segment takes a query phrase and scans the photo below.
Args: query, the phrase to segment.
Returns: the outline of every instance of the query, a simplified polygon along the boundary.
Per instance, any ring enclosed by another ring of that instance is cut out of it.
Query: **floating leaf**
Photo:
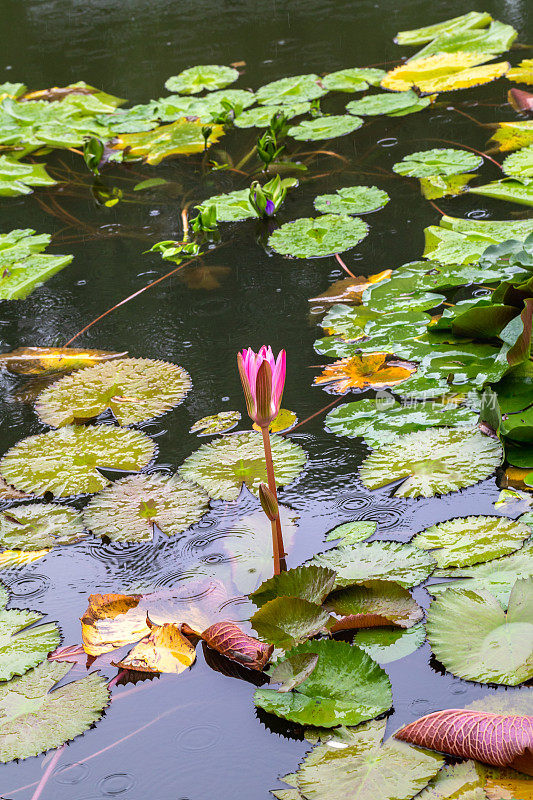
[[[318,655],[318,662],[310,676],[292,692],[277,692],[268,688],[260,688],[255,692],[254,703],[268,712],[300,724],[332,727],[340,724],[353,725],[376,716],[388,710],[392,701],[390,682],[385,672],[363,651],[346,643],[330,640],[318,640],[302,643],[288,652],[286,658],[291,659],[295,656],[310,653]],[[272,666],[277,669],[279,661]]]
[[[98,350],[67,348],[21,347],[9,352],[0,354],[0,369],[6,369],[14,374],[27,375],[46,375],[58,372],[66,372],[90,366],[98,362],[114,360],[126,356],[126,352],[113,352]]]
[[[203,639],[209,647],[216,650],[229,659],[234,660],[251,669],[260,671],[264,669],[273,651],[273,646],[268,646],[256,639],[244,633],[238,625],[232,622],[223,621],[213,624],[201,634]]]
[[[17,196],[31,194],[33,190],[32,187],[50,186],[58,183],[47,174],[45,164],[21,162],[16,158],[8,156],[0,155],[0,196]]]
[[[471,171],[479,167],[483,162],[483,158],[471,152],[455,149],[437,149],[416,152],[405,156],[403,160],[393,165],[393,171],[403,176],[422,178],[430,176],[450,176]]]
[[[153,458],[156,449],[152,440],[145,433],[104,425],[90,427],[65,427],[58,430],[27,437],[10,449],[0,462],[0,470],[4,478],[17,488],[40,495],[50,492],[56,496],[63,497],[76,494],[97,492],[110,482],[98,469],[111,469],[135,472],[147,466]]]
[[[502,164],[502,168],[506,175],[515,176],[521,178],[533,178],[533,144],[528,147],[523,147],[518,151],[506,157]]]
[[[419,795],[419,800],[486,800],[486,796],[483,790],[483,781],[482,770],[479,765],[472,761],[468,761],[463,763],[453,764],[445,766]]]
[[[424,197],[428,199],[435,199],[447,196],[456,196],[469,190],[468,184],[476,175],[461,174],[448,177],[436,176],[432,176],[420,179],[421,191]]]
[[[471,427],[476,424],[479,414],[467,405],[456,406],[437,402],[413,402],[408,405],[401,405],[391,397],[385,401],[377,399],[362,400],[338,406],[326,415],[325,426],[328,431],[340,436],[363,437],[371,447],[393,443],[397,436],[438,426],[459,426]]]
[[[322,85],[329,91],[355,92],[367,90],[370,85],[377,86],[386,74],[383,70],[372,68],[350,68],[330,73],[321,79]]]
[[[408,800],[418,793],[438,771],[444,761],[441,757],[390,739],[381,745],[384,729],[384,722],[375,722],[359,727],[350,733],[351,741],[346,742],[344,747],[332,746],[326,743],[317,745],[305,758],[297,774],[297,783],[302,796],[311,800],[352,800],[355,796],[363,800]]]
[[[318,655],[313,653],[298,655],[286,659],[270,669],[269,674],[271,683],[280,683],[281,685],[277,691],[280,692],[288,692],[300,685],[304,680],[308,678],[318,663]]]
[[[447,709],[427,715],[406,726],[395,734],[396,738],[462,758],[473,758],[479,761],[501,767],[510,766],[530,774],[533,770],[531,759],[531,745],[533,741],[533,722],[530,717],[524,716],[495,714],[465,709]]]
[[[506,77],[508,80],[515,81],[519,83],[533,84],[533,59],[523,59],[517,66],[510,69],[507,73]]]
[[[304,120],[296,126],[292,127],[288,130],[288,135],[299,141],[317,141],[334,138],[346,135],[356,130],[362,126],[363,120],[355,116],[348,115],[336,116],[329,116],[325,115],[309,120]]]
[[[421,110],[427,107],[432,101],[431,97],[421,98],[413,90],[408,90],[404,92],[368,95],[357,101],[352,101],[346,106],[346,110],[351,114],[366,116],[371,116],[384,114],[392,116],[401,116]]]
[[[254,629],[262,639],[277,647],[287,650],[321,632],[326,632],[330,627],[331,618],[329,613],[317,604],[298,597],[279,596],[261,605],[260,609],[251,617],[251,623]]]
[[[382,446],[366,458],[360,470],[361,479],[364,485],[371,489],[379,488],[397,481],[402,482],[393,495],[399,497],[430,497],[436,494],[444,494],[470,486],[490,476],[502,461],[503,454],[501,444],[473,429],[442,428],[425,430],[398,437],[394,443]]]
[[[150,634],[139,642],[121,661],[114,664],[117,668],[150,673],[170,673],[179,674],[192,666],[196,657],[196,652],[194,647],[191,643],[181,632],[177,625],[169,623],[160,626],[151,625]]]
[[[528,525],[505,517],[485,516],[470,516],[452,519],[430,527],[415,536],[411,543],[418,547],[431,551],[437,561],[438,567],[443,568],[454,566],[462,567],[492,560],[517,550],[532,533]]]
[[[424,624],[420,623],[408,629],[396,628],[371,628],[358,630],[353,637],[352,643],[365,651],[378,663],[382,665],[404,658],[414,652],[424,643],[426,636]]]
[[[154,525],[169,536],[181,533],[201,519],[208,509],[209,498],[201,489],[185,482],[175,475],[166,475],[162,473],[151,473],[126,477],[116,481],[93,498],[84,510],[84,520],[86,525],[94,534],[115,541],[151,541],[154,533]]]
[[[533,220],[500,220],[496,221],[474,220],[464,220],[447,216],[442,216],[439,226],[431,226],[425,229],[426,246],[423,255],[443,264],[468,264],[478,261],[488,247],[510,239],[516,239],[522,242],[533,232]]]
[[[52,237],[48,234],[34,236],[34,230],[28,229],[15,229],[6,234],[0,234],[0,300],[25,299],[35,287],[39,285],[69,264],[73,260],[73,255],[63,256],[41,254]]]
[[[381,83],[381,87],[397,91],[403,91],[415,88],[422,92],[427,93],[446,91],[474,86],[489,82],[503,75],[509,67],[508,62],[478,66],[491,59],[491,54],[477,52],[467,53],[440,53],[405,63],[389,72]]]
[[[34,669],[22,676],[0,686],[0,716],[3,720],[0,735],[0,761],[4,762],[31,757],[58,747],[82,734],[98,721],[109,701],[109,691],[103,678],[94,673],[50,691],[72,668],[72,663],[45,661]]]
[[[270,235],[268,242],[269,246],[276,252],[298,258],[311,258],[327,256],[342,252],[356,246],[367,235],[368,229],[367,224],[357,217],[353,218],[347,215],[326,214],[317,218],[303,218],[284,224]]]
[[[504,122],[498,123],[496,131],[489,141],[496,144],[501,152],[511,151],[519,149],[533,144],[533,120],[524,120],[520,121]]]
[[[325,541],[333,541],[342,539],[344,544],[350,544],[364,540],[376,533],[377,527],[377,522],[369,521],[359,521],[350,522],[342,524],[329,531],[325,537]]]
[[[413,599],[407,589],[392,581],[370,580],[362,584],[347,587],[336,591],[327,598],[325,606],[328,610],[340,617],[329,629],[333,632],[358,628],[368,628],[392,625],[404,628],[411,627],[423,618],[424,612]]]
[[[356,355],[351,358],[344,358],[326,367],[320,376],[315,377],[314,385],[330,384],[330,390],[338,394],[343,394],[350,390],[371,388],[378,389],[395,385],[409,378],[416,370],[416,365],[407,362],[392,360],[390,355],[385,353],[373,353],[366,355]]]
[[[277,433],[286,432],[292,429],[296,425],[298,418],[295,412],[285,409],[280,409],[279,412],[269,425],[268,429],[270,433]],[[257,430],[254,422],[254,429]]]
[[[401,31],[397,34],[394,40],[398,45],[417,45],[426,43],[432,41],[439,36],[459,32],[486,27],[492,20],[491,14],[484,12],[480,12],[472,11],[465,14],[429,26],[411,30]]]
[[[452,674],[467,680],[515,686],[533,677],[533,665],[531,647],[533,639],[533,578],[518,581],[513,586],[506,613],[498,601],[490,592],[470,589],[458,590],[448,589],[431,604],[427,617],[427,636],[436,657]]]
[[[279,107],[269,105],[254,108],[244,111],[236,117],[234,123],[237,128],[242,128],[259,127],[263,128],[269,126],[273,116],[278,114],[282,114],[288,119],[305,114],[310,110],[310,102],[302,102],[290,106],[286,105]]]
[[[197,484],[206,490],[212,499],[236,500],[244,483],[257,497],[260,483],[267,483],[262,436],[255,432],[247,432],[219,439],[203,445],[184,461],[178,471],[184,479]],[[274,435],[270,438],[277,486],[281,487],[291,482],[299,475],[306,460],[305,452],[295,443],[285,438]]]
[[[239,76],[239,72],[235,68],[219,65],[202,65],[189,68],[176,75],[167,79],[165,83],[165,88],[172,92],[185,95],[198,94],[204,90],[211,91],[222,88],[236,81]]]
[[[21,499],[25,499],[31,497],[31,495],[27,493],[17,490],[10,486],[4,479],[0,477],[0,501],[8,500]]]
[[[199,420],[192,425],[189,431],[191,433],[197,433],[198,436],[210,436],[226,432],[232,429],[238,424],[241,419],[241,414],[237,411],[227,411],[204,417]]]
[[[386,338],[397,331],[401,334],[402,341],[407,338],[421,334],[425,331],[430,321],[429,317],[417,309],[418,301],[415,302],[415,308],[409,308],[410,298],[400,297],[399,305],[405,307],[400,310],[393,310],[394,301],[391,293],[383,291],[377,293],[376,297],[385,294],[389,297],[389,305],[385,313],[366,305],[355,307],[343,305],[336,305],[331,308],[323,320],[322,325],[328,333],[340,334],[346,340],[352,340],[372,336],[371,341],[375,341],[374,337]],[[439,303],[438,296],[432,295],[436,298],[434,305]],[[372,347],[373,351],[380,348]]]
[[[533,206],[533,179],[529,178],[524,178],[523,180],[515,179],[506,179],[497,181],[478,187],[472,187],[469,189],[470,193],[486,197],[508,201],[527,206]]]
[[[320,605],[333,588],[335,581],[335,571],[321,567],[304,565],[281,573],[263,582],[255,591],[250,594],[250,598],[257,607],[261,607],[275,598],[284,597],[300,598],[312,603]]]
[[[357,215],[372,212],[382,208],[390,201],[389,194],[375,186],[353,186],[340,188],[335,194],[320,195],[315,198],[314,205],[317,211],[321,213],[346,214]]]
[[[493,19],[488,28],[480,29],[457,30],[439,34],[412,58],[411,61],[436,54],[449,53],[464,53],[469,52],[496,55],[504,52],[510,48],[519,33],[511,26]]]
[[[389,541],[373,541],[350,544],[342,543],[329,550],[314,556],[308,563],[334,570],[337,574],[335,585],[340,588],[369,581],[393,581],[402,587],[409,588],[426,580],[433,571],[437,564],[431,555],[408,544]]]
[[[144,159],[148,164],[157,165],[165,158],[177,155],[188,155],[201,152],[207,147],[217,142],[224,133],[223,126],[216,124],[211,125],[211,132],[206,142],[202,133],[203,121],[182,118],[170,124],[160,126],[153,131],[128,134],[121,134],[112,146],[114,150],[123,151],[125,160]]]
[[[314,100],[324,95],[327,91],[323,86],[318,76],[314,74],[307,74],[291,77],[283,78],[265,85],[258,89],[256,93],[257,100],[260,104],[281,106],[279,105],[293,105],[300,102]]]
[[[184,399],[191,387],[190,375],[181,367],[167,362],[146,359],[126,358],[98,364],[76,372],[59,380],[41,392],[36,401],[36,410],[42,421],[54,428],[94,418],[109,409],[121,425],[129,425],[147,420],[169,411]]]
[[[2,546],[9,550],[37,551],[75,542],[81,539],[85,535],[84,527],[80,513],[76,510],[66,506],[44,503],[37,503],[28,505],[14,505],[0,513],[0,542]]]
[[[251,204],[249,199],[250,189],[243,189],[229,192],[225,194],[215,195],[204,200],[201,205],[197,206],[201,211],[208,209],[211,205],[216,207],[216,218],[217,222],[222,222],[239,221],[259,217],[258,213]]]

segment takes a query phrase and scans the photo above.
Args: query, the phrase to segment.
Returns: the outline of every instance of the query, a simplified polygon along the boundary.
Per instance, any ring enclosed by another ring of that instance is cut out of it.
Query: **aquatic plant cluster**
[[[159,163],[166,158],[200,153],[208,170],[228,169],[255,179],[248,186],[201,200],[193,217],[183,208],[183,239],[156,243],[152,249],[181,270],[219,243],[223,223],[265,218],[268,230],[264,244],[272,253],[295,259],[335,257],[348,276],[311,301],[324,312],[315,351],[330,360],[313,381],[335,397],[324,427],[335,436],[362,437],[371,451],[360,466],[359,479],[369,491],[388,486],[396,498],[427,498],[459,491],[495,475],[502,489],[494,514],[452,518],[429,527],[405,543],[374,538],[377,523],[361,520],[340,524],[326,535],[327,549],[288,571],[283,556],[291,551],[296,515],[278,500],[278,491],[302,474],[308,455],[289,435],[297,415],[281,407],[286,368],[285,351],[243,349],[237,359],[252,429],[232,431],[241,421],[240,411],[225,411],[197,420],[190,432],[212,438],[187,457],[173,475],[154,468],[158,445],[140,426],[183,403],[194,386],[190,374],[178,364],[105,351],[31,346],[0,355],[0,366],[17,374],[53,377],[35,398],[35,414],[48,431],[22,439],[0,458],[0,569],[16,569],[91,535],[107,542],[151,542],[156,531],[178,538],[207,513],[214,499],[236,504],[246,494],[258,497],[270,527],[268,547],[251,522],[249,561],[229,575],[217,567],[188,604],[174,588],[138,594],[93,594],[81,622],[82,646],[61,646],[60,628],[29,609],[8,608],[10,592],[0,583],[0,762],[28,758],[57,747],[55,765],[65,744],[100,721],[115,685],[94,672],[55,689],[77,659],[115,654],[119,675],[182,673],[195,663],[198,643],[239,667],[263,675],[253,699],[257,708],[295,724],[313,747],[275,796],[283,800],[341,800],[358,796],[386,800],[530,797],[533,785],[533,701],[531,689],[492,694],[464,709],[444,709],[414,722],[384,741],[385,719],[394,699],[386,665],[413,653],[427,640],[442,668],[463,680],[515,688],[533,679],[533,499],[533,412],[531,343],[533,310],[533,222],[520,211],[509,219],[484,221],[441,214],[439,225],[428,226],[422,259],[360,279],[353,275],[340,256],[370,234],[365,217],[389,203],[388,193],[376,186],[345,186],[314,198],[317,215],[275,226],[275,214],[306,174],[306,163],[290,155],[288,141],[316,142],[354,134],[369,116],[422,114],[442,94],[502,79],[533,84],[533,60],[494,61],[514,43],[516,30],[478,11],[457,18],[397,35],[397,44],[421,49],[391,71],[363,67],[280,79],[257,90],[228,89],[240,76],[235,66],[196,66],[166,80],[169,96],[124,109],[122,100],[82,83],[32,92],[15,83],[0,85],[0,196],[21,196],[58,183],[39,159],[55,149],[75,150],[95,177],[110,163]],[[470,147],[414,151],[392,167],[397,176],[417,180],[427,201],[471,193],[524,206],[533,205],[533,121],[523,119],[498,125],[492,142],[505,156],[502,164]],[[26,229],[0,234],[0,299],[15,301],[68,265],[73,257],[45,254],[51,236]],[[234,128],[265,128],[238,166],[209,159],[210,147]],[[322,114],[319,101],[329,92],[367,93],[339,115]],[[471,185],[488,158],[503,171],[501,180]],[[510,100],[520,112],[533,108],[529,93],[511,88]],[[422,583],[432,598],[427,614],[412,593]],[[232,617],[234,597],[245,597],[248,616]],[[166,183],[157,177],[136,184],[136,192]],[[120,194],[98,190],[106,205],[121,202]],[[107,470],[120,470],[127,476],[111,481]],[[67,503],[73,498],[84,500],[82,512]],[[443,754],[466,760],[446,764]]]

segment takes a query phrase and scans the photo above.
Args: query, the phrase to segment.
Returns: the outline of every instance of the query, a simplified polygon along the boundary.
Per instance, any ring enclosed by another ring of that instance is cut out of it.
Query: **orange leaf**
[[[393,358],[392,354],[382,353],[371,353],[341,359],[327,366],[321,375],[317,376],[314,381],[314,385],[331,384],[330,388],[334,393],[343,394],[351,389],[382,388],[392,386],[407,380],[416,370],[416,366],[409,362],[386,359]]]
[[[313,298],[308,299],[310,303],[316,303],[322,305],[340,303],[347,303],[362,304],[362,293],[372,285],[376,284],[388,279],[392,274],[392,270],[388,269],[368,277],[361,276],[355,279],[349,278],[342,279],[335,282],[323,293]]]
[[[513,773],[510,771],[502,775],[491,776],[487,781],[485,785],[484,790],[488,800],[515,800],[515,798],[520,798],[520,800],[533,800],[533,780],[525,778],[517,773]]]

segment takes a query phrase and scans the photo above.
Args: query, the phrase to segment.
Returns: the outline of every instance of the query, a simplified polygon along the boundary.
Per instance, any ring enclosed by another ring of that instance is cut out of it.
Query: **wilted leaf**
[[[320,605],[332,590],[335,582],[335,571],[315,566],[304,565],[281,573],[265,581],[254,591],[250,594],[250,598],[258,608],[276,598],[285,597],[300,598]]]
[[[288,658],[269,669],[270,683],[282,684],[277,691],[282,693],[290,691],[298,686],[308,678],[318,663],[318,654],[310,653],[306,653]]]
[[[184,636],[176,624],[168,623],[160,626],[152,625],[149,635],[140,641],[121,661],[113,664],[118,668],[142,672],[159,673],[171,673],[178,674],[192,666],[196,657],[196,650],[189,640]]]
[[[393,581],[370,580],[358,585],[348,586],[329,595],[325,603],[326,608],[337,615],[337,621],[329,628],[333,632],[358,628],[368,628],[394,625],[403,628],[411,627],[423,618],[424,612],[411,596],[408,590]]]
[[[416,370],[416,365],[406,362],[395,360],[388,353],[372,353],[367,355],[356,355],[351,358],[344,358],[326,367],[320,376],[315,377],[314,381],[315,385],[329,384],[329,389],[337,394],[343,394],[350,390],[371,388],[378,389],[395,385],[409,378]]]
[[[241,419],[241,414],[237,411],[230,411],[226,412],[220,412],[214,415],[203,417],[192,425],[189,431],[191,433],[197,433],[198,436],[210,436],[226,432],[232,429],[238,424]]]
[[[312,258],[328,256],[343,252],[354,247],[367,235],[368,229],[367,224],[357,217],[353,217],[346,215],[326,214],[316,218],[303,218],[284,224],[273,232],[268,239],[268,244],[275,252],[297,258]]]
[[[68,348],[21,347],[12,351],[0,354],[0,369],[6,369],[10,372],[23,375],[46,375],[58,372],[65,372],[90,366],[101,361],[109,361],[123,357],[128,354],[124,352],[119,353],[99,350]]]
[[[267,479],[262,438],[261,434],[252,431],[222,438],[203,445],[183,462],[179,470],[180,475],[186,480],[197,484],[206,490],[212,499],[236,500],[244,483],[257,496],[260,483],[266,483]],[[285,438],[274,435],[270,437],[276,479],[278,487],[288,484],[297,477],[306,461],[306,454],[297,444]]]
[[[49,492],[59,497],[96,492],[108,485],[110,481],[100,472],[99,468],[136,472],[148,465],[155,454],[155,445],[147,435],[139,431],[104,425],[88,427],[67,427],[23,439],[6,453],[0,462],[0,470],[4,478],[15,487],[41,496]]]
[[[533,178],[524,178],[523,180],[515,179],[505,179],[497,181],[478,187],[471,187],[469,190],[470,193],[486,197],[508,201],[527,206],[533,206]]]
[[[372,212],[383,208],[390,200],[389,195],[384,191],[374,186],[359,186],[344,187],[337,190],[336,194],[330,194],[320,195],[315,198],[314,205],[317,211],[324,214],[328,213],[357,215]]]
[[[6,234],[0,234],[0,300],[24,299],[36,287],[69,264],[74,259],[72,255],[65,256],[47,255],[42,253],[52,237],[48,234],[36,235],[32,229],[15,229]]]
[[[85,534],[84,527],[80,513],[75,509],[69,507],[46,503],[37,503],[28,505],[14,505],[0,513],[0,544],[8,550],[39,551],[61,545],[73,543],[82,538]]]
[[[513,586],[506,613],[496,598],[488,591],[468,589],[461,590],[447,589],[431,604],[427,617],[427,635],[436,657],[451,673],[467,680],[496,683],[513,686],[533,678],[533,578],[518,581]]]
[[[403,176],[422,178],[436,176],[442,176],[446,177],[471,171],[479,167],[483,162],[482,158],[471,152],[455,149],[433,149],[411,153],[401,161],[393,165],[393,171]]]
[[[492,770],[489,775],[484,786],[484,792],[488,800],[514,800],[514,798],[521,798],[521,800],[533,800],[533,781],[523,775],[511,770],[501,771]]]
[[[34,187],[48,186],[55,185],[57,182],[48,175],[45,164],[21,162],[15,157],[0,155],[0,196],[15,196],[31,194]]]
[[[176,155],[188,155],[204,151],[206,144],[202,132],[203,124],[201,120],[182,118],[170,124],[160,126],[153,131],[128,134],[121,134],[112,146],[114,150],[123,151],[124,160],[134,160],[144,158],[145,162],[152,165],[157,165],[165,158]],[[207,142],[208,147],[218,141],[224,133],[223,125],[213,124]]]
[[[419,111],[427,107],[432,101],[431,97],[421,98],[412,90],[406,90],[408,91],[396,93],[387,93],[368,95],[357,101],[352,101],[346,106],[346,110],[351,114],[366,116],[371,116],[384,114],[392,116],[402,116]]]
[[[385,672],[363,651],[346,643],[333,640],[317,640],[303,643],[288,652],[285,657],[290,661],[296,656],[310,653],[318,655],[318,662],[309,677],[291,692],[278,692],[268,688],[260,688],[255,692],[254,703],[268,712],[300,724],[332,727],[340,724],[353,725],[376,716],[388,710],[392,701],[390,682]],[[277,668],[280,662],[274,662],[273,669]]]
[[[172,92],[185,95],[198,94],[204,90],[211,91],[222,88],[236,81],[239,76],[239,72],[235,68],[218,65],[202,65],[192,67],[185,70],[178,74],[167,79],[165,83],[165,88]]]
[[[334,116],[329,116],[325,115],[309,120],[304,120],[296,126],[292,127],[288,130],[288,135],[299,141],[317,141],[334,138],[346,135],[356,130],[362,126],[363,120],[355,116],[350,115]]]
[[[533,771],[532,752],[533,738],[533,721],[531,717],[514,715],[507,716],[464,709],[448,709],[427,715],[406,726],[396,733],[395,737],[423,747],[429,748],[462,758],[473,758],[479,761],[501,767],[511,766],[530,775]]]
[[[232,622],[223,621],[215,623],[202,632],[201,636],[206,644],[228,658],[236,661],[250,669],[263,670],[269,660],[274,648],[244,633],[238,625]]]
[[[323,86],[318,76],[314,74],[308,74],[291,77],[288,77],[280,79],[265,85],[258,89],[256,93],[257,100],[260,104],[281,106],[282,105],[293,105],[300,102],[314,100],[324,95],[328,92]]]
[[[278,114],[282,114],[288,119],[305,114],[310,110],[310,102],[300,102],[291,106],[285,105],[280,107],[272,106],[262,106],[246,110],[237,116],[234,123],[237,128],[263,127],[268,127],[271,121],[272,117]]]
[[[515,81],[519,83],[533,84],[533,59],[523,59],[516,67],[512,67],[507,73],[506,77],[508,80]]]
[[[398,45],[417,45],[429,42],[440,36],[484,27],[492,21],[491,15],[486,12],[471,11],[465,14],[429,26],[411,30],[401,31],[397,34],[394,40]]]
[[[210,499],[201,489],[185,482],[175,475],[167,475],[163,473],[151,473],[131,476],[117,480],[94,497],[84,509],[84,523],[96,535],[108,538],[113,541],[152,541],[155,525],[164,533],[171,536],[181,533],[201,519],[208,509]]]
[[[377,86],[385,75],[385,71],[374,68],[350,68],[330,73],[321,79],[322,85],[329,91],[356,92],[366,90],[370,85]]]
[[[424,642],[426,638],[426,632],[423,624],[419,623],[410,628],[371,628],[358,630],[353,637],[352,643],[367,652],[380,666],[406,657],[417,650]]]
[[[366,458],[360,469],[360,476],[364,485],[371,489],[379,488],[395,482],[402,482],[393,494],[398,497],[429,497],[439,494],[445,494],[472,485],[490,476],[503,460],[502,446],[498,441],[485,436],[475,429],[463,429],[443,428],[420,431],[398,437],[394,443],[382,446]]]

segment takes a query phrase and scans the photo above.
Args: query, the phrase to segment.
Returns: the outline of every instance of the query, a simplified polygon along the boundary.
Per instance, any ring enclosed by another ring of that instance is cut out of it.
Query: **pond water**
[[[163,94],[166,78],[193,64],[247,62],[237,87],[256,87],[286,75],[392,63],[405,54],[392,41],[396,32],[464,13],[465,4],[456,0],[433,5],[415,0],[325,0],[253,2],[141,1],[1,0],[4,37],[0,78],[39,88],[82,80],[138,104]],[[75,342],[80,346],[128,352],[131,356],[164,359],[181,365],[192,375],[193,389],[180,407],[143,427],[158,443],[157,467],[172,471],[204,441],[187,432],[196,419],[222,410],[245,409],[234,357],[239,348],[267,343],[287,350],[288,372],[284,405],[304,420],[335,399],[311,384],[321,359],[312,348],[320,329],[307,301],[343,275],[335,259],[289,260],[263,250],[264,223],[254,221],[222,225],[223,246],[204,257],[205,272],[177,274],[105,317]],[[253,708],[254,674],[232,677],[213,670],[200,651],[191,671],[113,688],[114,701],[100,723],[67,747],[41,796],[42,800],[96,800],[102,798],[177,800],[267,800],[281,775],[293,771],[309,747],[298,728]],[[103,181],[126,190],[125,200],[110,208],[97,204],[91,193],[91,177],[74,154],[57,151],[46,159],[51,166],[75,170],[76,184],[53,191],[62,211],[56,217],[36,201],[47,194],[1,200],[2,232],[25,227],[54,234],[50,253],[74,253],[74,262],[22,301],[0,303],[0,350],[22,346],[62,344],[101,313],[173,268],[156,253],[145,253],[154,242],[180,237],[182,205],[250,184],[247,178],[222,171],[202,174],[201,156],[168,160],[157,166],[114,167],[104,172]],[[438,222],[439,214],[421,195],[416,184],[391,173],[391,165],[411,151],[455,142],[483,150],[489,134],[453,109],[457,107],[484,123],[516,118],[506,101],[507,81],[499,82],[450,96],[427,112],[399,118],[373,117],[356,133],[316,147],[343,155],[345,162],[322,153],[314,156],[300,188],[288,197],[277,219],[281,222],[313,214],[312,198],[350,183],[370,182],[389,192],[392,201],[379,213],[369,215],[370,235],[344,258],[354,274],[368,275],[421,257],[424,227]],[[148,545],[106,545],[91,537],[75,545],[57,549],[35,564],[2,573],[12,593],[12,605],[38,610],[60,624],[64,644],[80,643],[80,620],[92,592],[126,592],[176,584],[185,577],[224,567],[223,533],[257,504],[249,499],[236,508],[216,501],[203,521],[173,541],[161,536]],[[288,561],[293,567],[324,547],[324,534],[336,525],[353,519],[376,520],[379,538],[406,541],[430,524],[465,514],[492,514],[499,491],[494,477],[459,493],[429,500],[390,499],[390,490],[367,491],[356,471],[367,450],[359,439],[338,438],[324,431],[324,414],[319,414],[291,435],[310,455],[302,476],[279,495],[300,517]],[[386,665],[393,686],[393,710],[387,723],[390,731],[433,710],[463,705],[496,689],[456,679],[433,662],[427,643],[409,657]],[[25,398],[26,379],[0,375],[1,453],[25,436],[46,430]],[[0,797],[29,800],[50,759],[51,754],[0,766]],[[483,8],[517,29],[522,43],[532,37],[532,5],[525,0],[486,1]],[[444,210],[461,217],[506,218],[500,202],[467,197],[439,201]],[[236,162],[253,145],[258,129],[235,131],[221,142]],[[136,181],[157,176],[173,182],[169,190],[135,194],[128,190]],[[325,98],[323,110],[342,112],[345,94]],[[313,143],[292,144],[293,152],[314,150]],[[414,596],[426,608],[430,597],[420,588]],[[106,665],[101,670],[109,680],[118,670]],[[500,176],[487,164],[487,181]],[[212,288],[197,285],[215,278]],[[79,665],[70,676],[86,674]]]

